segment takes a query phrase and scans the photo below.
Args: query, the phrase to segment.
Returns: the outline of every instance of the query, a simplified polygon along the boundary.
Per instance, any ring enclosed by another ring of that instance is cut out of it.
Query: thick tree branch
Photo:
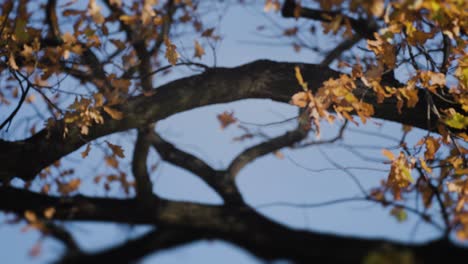
[[[192,232],[193,230],[188,231],[182,228],[170,228],[166,229],[152,231],[136,239],[128,241],[120,245],[95,253],[85,254],[81,253],[77,254],[71,254],[60,260],[59,263],[111,263],[130,263],[139,259],[149,254],[153,254],[159,251],[182,245],[204,238],[209,238],[209,236],[199,232]]]
[[[312,64],[275,62],[266,60],[260,60],[234,68],[220,68],[210,69],[201,74],[180,79],[161,86],[153,96],[138,96],[128,99],[127,103],[114,107],[126,115],[122,120],[115,120],[108,117],[102,125],[96,125],[91,127],[88,135],[81,135],[78,127],[69,127],[69,132],[66,138],[63,137],[63,123],[58,122],[56,127],[49,130],[43,130],[27,139],[14,142],[0,141],[0,162],[0,180],[6,180],[16,177],[26,180],[32,179],[42,169],[55,161],[76,150],[88,142],[103,136],[135,128],[140,128],[157,121],[178,113],[202,106],[253,98],[271,99],[280,102],[289,102],[292,95],[300,90],[294,75],[294,66],[300,66],[302,74],[314,93],[326,79],[338,77],[340,73],[325,67]],[[375,110],[374,118],[379,118],[426,129],[428,124],[427,117],[427,100],[423,93],[419,93],[419,101],[414,108],[403,109],[401,115],[396,112],[396,101],[392,99],[387,100],[380,104],[376,104],[376,97],[371,89],[358,82],[358,86],[354,91],[357,97],[373,105]],[[439,108],[458,107],[435,97],[433,101]],[[402,85],[393,80],[382,80],[382,86],[398,87]],[[438,117],[431,113],[431,128],[435,128],[438,121]],[[28,160],[28,166],[24,166],[23,160]]]
[[[132,162],[132,171],[135,179],[137,199],[142,202],[145,207],[149,208],[152,202],[153,194],[153,186],[150,177],[148,173],[147,164],[147,158],[150,144],[149,143],[148,136],[150,132],[154,127],[150,126],[145,129],[140,129],[138,132],[137,139],[135,144]]]
[[[9,187],[0,187],[0,210],[23,214],[27,209],[34,212],[39,216],[43,216],[44,209],[52,207],[56,209],[54,219],[78,221],[102,221],[109,222],[151,224],[166,228],[179,228],[187,230],[185,239],[188,241],[192,239],[217,238],[230,242],[247,250],[251,253],[266,260],[283,259],[289,259],[299,263],[321,262],[332,263],[362,263],[363,259],[372,251],[377,251],[385,247],[397,250],[407,249],[411,251],[417,261],[424,263],[452,263],[468,257],[468,250],[458,247],[444,240],[418,244],[407,244],[393,241],[378,239],[357,238],[306,231],[295,230],[285,227],[266,218],[247,207],[202,205],[194,203],[178,202],[163,200],[155,200],[154,211],[138,211],[137,200],[127,200],[100,198],[91,198],[80,196],[65,198],[52,197]],[[129,255],[140,257],[144,252],[140,251]],[[149,245],[162,248],[161,244],[155,242]],[[115,250],[114,254],[122,254]],[[180,236],[177,241],[183,241]],[[174,246],[181,243],[174,242]]]

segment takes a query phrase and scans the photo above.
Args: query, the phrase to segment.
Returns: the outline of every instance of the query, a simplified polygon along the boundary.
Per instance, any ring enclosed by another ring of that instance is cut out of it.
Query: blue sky
[[[333,168],[317,147],[298,150],[283,150],[284,160],[271,155],[265,156],[245,168],[238,177],[237,183],[247,202],[253,206],[273,202],[314,203],[359,195],[359,190],[347,174],[337,169],[315,173],[302,168],[295,163],[314,169]],[[233,111],[238,119],[246,122],[265,123],[281,120],[296,115],[296,108],[266,100],[247,100],[241,102],[205,107],[188,112],[177,114],[157,124],[157,130],[167,139],[182,149],[200,156],[217,169],[227,166],[234,156],[257,141],[233,142],[232,138],[243,132],[233,126],[222,132],[215,115],[227,110]],[[417,231],[413,233],[418,217],[411,215],[406,223],[399,223],[389,216],[389,209],[367,203],[347,203],[325,207],[305,209],[286,207],[270,207],[258,209],[264,214],[286,225],[296,228],[370,237],[382,237],[407,241],[421,241],[438,236],[433,228],[422,223],[418,225]],[[217,66],[234,66],[264,58],[280,61],[292,61],[317,63],[321,60],[314,54],[306,51],[296,54],[291,46],[251,44],[256,41],[267,43],[275,40],[258,37],[255,27],[268,23],[261,9],[233,6],[227,10],[218,29],[224,40],[216,47]],[[242,250],[220,241],[203,241],[146,257],[141,263],[258,263],[259,261]],[[43,246],[43,253],[37,258],[30,258],[27,253],[40,236],[36,231],[21,232],[24,223],[11,225],[0,223],[0,259],[6,263],[43,263],[54,259],[64,249],[56,242],[48,238]],[[163,162],[152,175],[156,193],[166,198],[214,203],[220,203],[220,198],[194,176]],[[72,223],[67,225],[84,249],[96,250],[124,241],[146,231],[147,227],[130,227],[112,224]],[[326,145],[320,149],[344,166],[356,166],[383,169],[388,167],[380,162],[368,162],[340,147]],[[349,145],[394,146],[396,142],[356,132],[362,129],[351,125],[355,129],[346,134],[344,143]],[[81,191],[91,195],[100,192],[90,183],[100,163],[98,153],[87,158],[86,165],[76,171],[90,182]],[[385,171],[352,170],[365,187],[377,186]],[[381,126],[370,123],[363,129],[399,137],[401,125],[386,123]],[[132,153],[131,142],[135,135],[131,132],[111,136],[112,142],[122,144],[125,148],[125,153]],[[271,135],[283,133],[292,123],[265,130]],[[323,138],[332,137],[336,132],[338,125],[324,128]],[[383,160],[380,148],[362,151],[368,155]],[[80,159],[79,150],[70,156],[70,162]],[[212,64],[212,55],[207,48],[206,64]],[[421,132],[411,132],[410,140],[416,140]],[[149,160],[150,164],[157,161],[157,156],[153,153]],[[180,74],[189,73],[181,69]],[[286,23],[296,23],[291,19]]]

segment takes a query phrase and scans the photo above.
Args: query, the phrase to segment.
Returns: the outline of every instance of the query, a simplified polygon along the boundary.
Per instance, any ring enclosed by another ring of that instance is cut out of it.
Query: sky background
[[[341,145],[328,145],[297,150],[283,150],[284,160],[271,155],[260,158],[242,170],[237,179],[237,183],[246,201],[253,206],[276,202],[305,203],[317,203],[335,199],[359,196],[360,191],[345,172],[337,170],[314,172],[308,169],[323,169],[335,167],[325,158],[324,152],[343,167],[354,166],[382,169],[388,168],[379,148],[396,146],[396,141],[358,132],[367,131],[385,134],[396,138],[400,135],[401,125],[386,122],[382,126],[371,122],[362,129],[352,125]],[[199,156],[215,168],[223,168],[246,147],[258,143],[259,139],[242,142],[233,142],[233,137],[242,135],[242,131],[234,126],[222,131],[215,115],[227,111],[233,111],[238,119],[245,122],[264,123],[282,120],[297,115],[297,109],[289,105],[275,103],[268,100],[246,100],[239,102],[205,107],[177,114],[157,124],[157,129],[165,139],[176,144],[179,148]],[[275,206],[258,208],[260,212],[288,226],[301,229],[370,237],[381,237],[411,242],[428,240],[438,235],[434,228],[418,221],[418,217],[410,214],[407,222],[399,223],[389,215],[389,209],[374,204],[353,202],[316,208],[299,208]],[[261,37],[255,30],[257,26],[269,24],[261,8],[233,6],[226,10],[217,29],[224,40],[216,48],[217,66],[236,66],[259,59],[319,63],[321,59],[311,52],[296,53],[290,45],[276,45],[277,40]],[[0,259],[2,263],[46,263],[57,258],[63,251],[63,246],[51,239],[45,239],[41,256],[33,258],[28,255],[28,251],[38,240],[40,235],[35,231],[22,232],[25,223],[11,224],[5,222],[13,217],[0,214]],[[199,242],[146,257],[141,263],[259,263],[259,260],[240,249],[229,244],[215,240]],[[151,175],[156,193],[165,198],[219,204],[222,200],[202,182],[191,174],[162,162]],[[149,227],[132,227],[113,224],[71,223],[67,225],[81,246],[86,250],[94,251],[123,242],[147,231]],[[85,182],[80,191],[89,195],[123,195],[117,187],[107,194],[92,184],[93,176],[108,169],[102,165],[100,153],[92,153],[83,163],[80,156],[82,148],[65,159],[72,167],[81,162],[87,166],[81,166],[76,172]],[[378,186],[380,180],[387,175],[384,171],[351,170],[366,188]],[[128,159],[133,150],[131,144],[135,137],[134,131],[130,131],[106,138],[113,143],[123,145]],[[293,127],[294,122],[261,130],[270,135],[278,135]],[[347,150],[348,146],[366,146],[361,152],[378,161],[370,162]],[[339,123],[332,126],[325,125],[322,138],[326,139],[335,136]],[[206,48],[207,53],[202,62],[212,65],[214,55]],[[409,141],[414,142],[422,132],[415,131],[410,133]],[[148,162],[149,166],[159,161],[153,150]],[[192,73],[185,69],[179,69],[179,76]],[[282,23],[295,23],[294,20],[282,19]],[[15,134],[11,130],[7,136]],[[250,126],[254,131],[259,128]],[[181,46],[186,43],[174,43]]]

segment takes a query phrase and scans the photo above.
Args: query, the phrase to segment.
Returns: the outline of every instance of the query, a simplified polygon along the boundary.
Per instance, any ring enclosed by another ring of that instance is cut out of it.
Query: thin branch
[[[310,129],[310,125],[307,116],[307,111],[305,111],[299,119],[298,125],[296,129],[291,130],[280,136],[271,139],[267,141],[251,147],[245,150],[234,159],[229,166],[227,170],[229,173],[231,178],[235,178],[241,169],[249,163],[262,156],[273,152],[285,147],[292,146],[302,140],[306,137]]]
[[[184,169],[192,173],[197,176],[218,193],[223,198],[225,202],[241,202],[242,198],[234,182],[227,177],[226,177],[224,172],[215,170],[201,159],[177,148],[172,144],[166,141],[160,136],[156,132],[152,132],[150,139],[151,143],[162,159],[174,165]]]
[[[370,39],[375,39],[374,34],[379,29],[375,22],[372,24],[370,20],[360,19],[355,19],[351,17],[345,15],[340,12],[332,11],[319,10],[305,7],[301,6],[299,10],[299,17],[304,18],[325,22],[332,22],[336,16],[341,16],[344,18],[341,23],[344,25],[345,23],[345,19],[349,21],[352,28],[356,33],[365,38]],[[286,0],[283,5],[282,10],[282,16],[287,18],[291,17],[295,17],[295,10],[297,7],[296,0]]]
[[[96,253],[91,253],[69,254],[64,258],[57,262],[60,263],[132,263],[147,255],[156,253],[165,249],[169,249],[189,243],[207,236],[199,232],[194,232],[193,230],[187,231],[182,228],[165,228],[152,231],[136,239],[131,240],[116,246],[101,251]]]
[[[350,49],[362,39],[362,36],[355,34],[357,35],[353,35],[350,39],[346,39],[337,46],[327,54],[320,64],[323,65],[327,66],[331,64],[334,60],[340,57],[346,50]]]
[[[11,72],[14,77],[18,82],[21,88],[22,93],[18,103],[14,110],[10,113],[10,114],[0,125],[0,130],[1,130],[7,125],[11,124],[12,121],[20,109],[24,102],[29,91],[31,87],[29,83],[28,82],[26,88],[24,88],[22,79],[21,81],[16,73],[12,70],[11,71]]]
[[[318,149],[328,162],[329,162],[334,166],[349,175],[363,195],[366,197],[368,196],[367,192],[360,182],[358,178],[348,169],[345,168],[347,167],[342,166],[337,162],[336,162],[326,153],[320,148]]]

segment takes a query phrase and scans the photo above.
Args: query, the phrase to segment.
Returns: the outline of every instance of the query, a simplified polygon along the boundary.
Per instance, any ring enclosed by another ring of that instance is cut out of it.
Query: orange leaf
[[[307,106],[308,105],[310,101],[310,97],[308,96],[307,92],[298,92],[292,96],[291,101],[290,103],[297,106],[302,108]]]
[[[237,120],[234,116],[234,114],[235,113],[231,112],[230,113],[226,111],[221,114],[217,115],[217,117],[219,121],[221,124],[221,129],[224,129],[230,125],[237,122]]]
[[[386,149],[383,149],[382,152],[383,155],[388,158],[388,159],[393,161],[395,158],[394,154],[390,151]]]

